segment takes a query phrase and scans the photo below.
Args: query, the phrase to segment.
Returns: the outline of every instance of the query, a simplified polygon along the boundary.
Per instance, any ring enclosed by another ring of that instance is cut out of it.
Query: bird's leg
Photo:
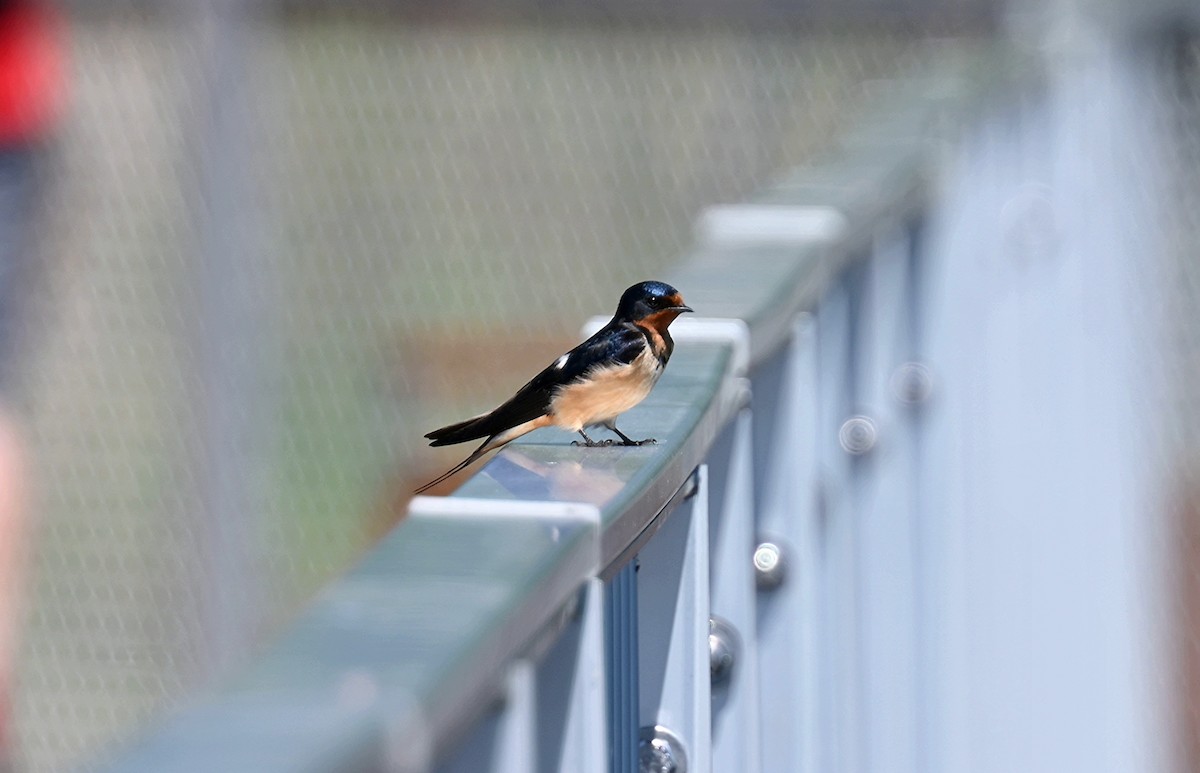
[[[573,440],[572,445],[578,446],[582,445],[588,447],[592,447],[611,446],[614,442],[610,440],[597,442],[593,440],[581,429],[577,431],[584,438],[584,442],[574,441]]]
[[[610,422],[603,425],[620,437],[624,446],[638,446],[650,444],[656,444],[656,438],[649,438],[639,441],[633,440],[620,431],[616,426],[614,422]]]

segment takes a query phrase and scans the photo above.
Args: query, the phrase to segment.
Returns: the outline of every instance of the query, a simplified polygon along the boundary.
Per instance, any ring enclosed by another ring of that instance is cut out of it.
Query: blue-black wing
[[[431,446],[449,445],[494,435],[542,416],[548,412],[551,400],[558,389],[583,378],[595,368],[611,365],[632,363],[648,344],[645,334],[635,327],[618,323],[614,320],[533,378],[510,399],[488,414],[435,430],[424,436],[432,441]]]

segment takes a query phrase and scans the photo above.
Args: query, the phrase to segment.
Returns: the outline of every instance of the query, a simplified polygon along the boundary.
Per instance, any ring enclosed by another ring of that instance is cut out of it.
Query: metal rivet
[[[875,423],[871,418],[864,415],[857,415],[846,420],[842,425],[839,431],[839,441],[842,448],[848,453],[855,455],[861,455],[867,453],[877,444],[877,431]]]
[[[642,727],[639,732],[638,764],[639,773],[687,773],[687,762],[683,744],[673,732],[662,726]]]
[[[756,584],[761,589],[768,589],[777,587],[782,584],[786,573],[786,565],[781,548],[775,543],[766,541],[759,544],[755,549],[753,557],[753,563],[756,576]]]
[[[740,639],[734,627],[727,620],[713,615],[709,620],[709,634],[708,639],[710,659],[710,680],[712,685],[722,684],[730,679],[735,664],[740,650]]]
[[[893,393],[900,402],[910,405],[919,404],[927,400],[932,391],[932,374],[927,366],[919,362],[906,362],[898,367],[893,375],[891,384]]]

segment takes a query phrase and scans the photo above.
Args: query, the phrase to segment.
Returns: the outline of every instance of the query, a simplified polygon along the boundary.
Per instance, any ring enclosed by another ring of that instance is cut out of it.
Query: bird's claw
[[[636,446],[652,445],[657,444],[657,440],[654,438],[648,438],[638,441],[623,442],[622,445],[631,447]]]
[[[613,446],[615,441],[609,439],[599,441],[583,441],[575,440],[570,443],[574,446],[591,447],[609,447]]]

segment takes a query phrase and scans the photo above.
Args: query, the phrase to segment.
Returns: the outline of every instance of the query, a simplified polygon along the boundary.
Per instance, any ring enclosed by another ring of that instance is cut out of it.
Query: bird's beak
[[[681,313],[686,312],[694,312],[693,309],[685,305],[673,306],[671,309]]]

